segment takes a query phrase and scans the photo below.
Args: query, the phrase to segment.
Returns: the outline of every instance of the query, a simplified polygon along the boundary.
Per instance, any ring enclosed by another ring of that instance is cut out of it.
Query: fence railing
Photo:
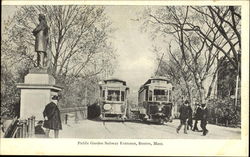
[[[60,111],[61,113],[65,113],[79,111],[83,111],[87,110],[87,106],[83,106],[85,107],[75,107],[65,108],[61,108]]]
[[[62,122],[64,122],[66,125],[68,122],[68,120],[73,118],[76,124],[79,120],[83,120],[87,119],[88,110],[87,106],[82,106],[84,107],[75,107],[65,108],[61,108],[60,110]]]
[[[5,138],[30,138],[34,137],[35,133],[35,116],[31,116],[31,117],[25,120],[21,120],[16,118],[15,117],[7,129],[4,135]]]

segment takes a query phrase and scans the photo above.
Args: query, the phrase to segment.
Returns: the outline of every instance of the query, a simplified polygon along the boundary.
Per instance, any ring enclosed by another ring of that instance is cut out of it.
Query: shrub
[[[239,98],[237,101],[237,107],[235,104],[235,99],[230,98],[226,98],[224,99],[210,99],[207,104],[208,108],[209,106],[210,115],[209,122],[213,124],[218,124],[234,126],[238,125],[241,121],[241,103]]]

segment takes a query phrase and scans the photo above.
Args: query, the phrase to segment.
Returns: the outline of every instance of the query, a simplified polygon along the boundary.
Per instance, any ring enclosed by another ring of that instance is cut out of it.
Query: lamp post
[[[237,104],[238,94],[238,85],[239,79],[240,67],[240,63],[239,58],[240,60],[239,55],[241,54],[241,50],[238,50],[237,61],[238,61],[237,64],[237,71],[236,82],[236,86],[235,91],[236,89],[235,94],[235,110],[237,108]]]

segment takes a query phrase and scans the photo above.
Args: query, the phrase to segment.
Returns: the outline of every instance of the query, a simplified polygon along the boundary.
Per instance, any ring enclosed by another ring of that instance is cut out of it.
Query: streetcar
[[[171,116],[172,114],[173,101],[172,90],[173,92],[173,87],[170,81],[165,77],[154,76],[156,77],[152,77],[145,82],[140,88],[138,92],[138,97],[139,117],[144,121],[148,121],[155,122],[161,124],[165,122],[173,121]]]
[[[128,118],[126,117],[127,111],[127,106],[128,106],[127,102],[127,97],[129,90],[129,89],[126,84],[126,82],[120,79],[115,78],[111,78],[103,81],[100,84],[100,99],[99,104],[101,112],[100,117],[101,120],[119,120],[124,121]]]

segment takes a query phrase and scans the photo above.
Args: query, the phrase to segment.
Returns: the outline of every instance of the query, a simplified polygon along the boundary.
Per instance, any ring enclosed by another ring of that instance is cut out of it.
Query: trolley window
[[[149,90],[149,101],[152,101],[152,92],[153,91]]]
[[[121,91],[121,101],[124,101],[125,96],[124,98],[125,94],[124,96],[124,91]]]
[[[120,101],[120,91],[118,90],[108,90],[107,100],[110,101]]]
[[[171,96],[172,93],[170,89],[169,91],[169,100],[171,103],[172,99],[172,94]]]
[[[143,97],[144,102],[145,101],[148,101],[148,89],[146,89],[145,92],[143,90],[143,96],[145,96],[145,98]]]
[[[155,89],[154,92],[155,97],[156,101],[168,101],[168,91],[166,90],[159,89]]]
[[[102,95],[103,98],[105,98],[105,90],[103,90]]]

